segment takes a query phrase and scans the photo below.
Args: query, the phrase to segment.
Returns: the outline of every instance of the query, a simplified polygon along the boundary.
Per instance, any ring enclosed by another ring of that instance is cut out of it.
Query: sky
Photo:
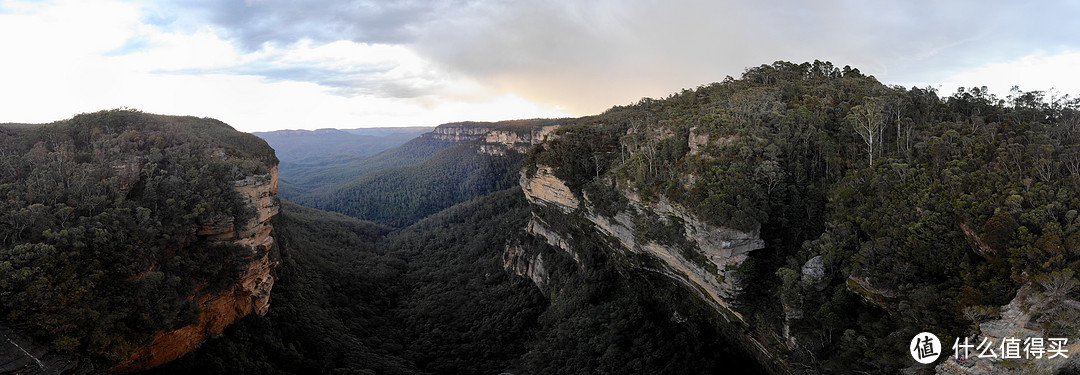
[[[1080,96],[1080,9],[1079,2],[961,1],[887,1],[535,0],[386,0],[382,1],[188,0],[184,1],[120,0],[0,0],[0,122],[39,123],[65,119],[79,113],[126,107],[153,113],[218,118],[243,131],[435,125],[452,121],[584,116],[646,97],[661,98],[678,91],[740,75],[746,68],[781,60],[798,63],[817,59],[855,67],[887,84],[936,88],[944,96],[961,87],[985,86],[1002,98],[1014,87]]]

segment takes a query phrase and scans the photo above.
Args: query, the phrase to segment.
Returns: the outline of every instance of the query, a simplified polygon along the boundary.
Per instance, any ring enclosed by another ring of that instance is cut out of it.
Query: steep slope
[[[412,127],[414,128],[336,129],[300,130],[282,130],[267,132],[259,132],[251,133],[267,141],[270,146],[274,148],[280,160],[300,160],[315,157],[330,155],[370,155],[398,146],[424,133],[430,132],[433,128]]]
[[[708,310],[662,278],[626,278],[608,264],[603,254],[581,245],[591,272],[582,272],[577,262],[543,243],[524,238],[514,229],[528,223],[531,208],[520,189],[508,189],[446,209],[402,230],[390,233],[370,223],[286,203],[275,224],[282,250],[283,263],[273,305],[266,317],[252,316],[197,351],[155,373],[283,373],[304,372],[447,373],[713,373],[722,368],[755,374],[761,370],[722,335]],[[507,245],[543,254],[549,274],[542,292],[532,282],[503,271],[501,256]]]
[[[4,317],[0,330],[12,345],[0,346],[0,371],[26,373],[40,372],[135,371],[160,365],[193,350],[201,341],[221,333],[226,326],[248,314],[266,314],[278,256],[269,220],[278,212],[276,158],[266,143],[248,134],[241,134],[217,120],[150,115],[133,111],[115,110],[80,115],[65,121],[39,126],[0,126],[0,163],[3,167],[0,195],[8,198],[0,203],[0,306]]]
[[[283,191],[282,197],[307,206],[318,206],[331,195],[343,188],[353,185],[367,174],[389,168],[408,166],[417,164],[454,145],[480,138],[500,123],[472,122],[461,122],[442,125],[399,146],[374,155],[336,153],[306,158],[292,157],[288,154],[282,154]],[[340,130],[327,130],[327,132],[347,132]]]
[[[286,263],[267,317],[253,315],[161,372],[560,373],[924,373],[1075,373],[1076,359],[956,360],[948,346],[954,340],[1069,337],[1068,348],[1076,348],[1080,254],[1080,112],[1076,102],[1022,91],[1002,101],[977,88],[940,99],[933,90],[890,88],[854,69],[823,63],[776,63],[748,69],[742,77],[572,120],[559,120],[560,127],[442,129],[429,137],[459,143],[423,163],[362,176],[355,192],[371,199],[341,199],[337,209],[364,211],[363,205],[398,210],[390,219],[408,227],[396,230],[291,205],[272,224]],[[172,273],[200,271],[195,279],[210,280],[251,259],[223,251],[188,262],[99,261],[120,270],[115,284],[157,283],[116,296],[88,296],[81,272],[57,255],[55,248],[95,246],[129,221],[157,230],[156,224],[137,215],[173,206],[187,214],[161,216],[192,227],[185,249],[224,244],[196,232],[228,222],[229,215],[185,202],[183,191],[240,207],[247,204],[231,182],[271,173],[226,150],[226,169],[211,159],[204,172],[178,156],[188,183],[154,196],[162,187],[137,178],[148,164],[138,160],[102,164],[117,175],[99,180],[114,191],[140,191],[123,199],[157,204],[78,220],[103,231],[44,231],[65,226],[73,169],[64,168],[66,137],[23,138],[33,127],[4,129],[22,153],[0,153],[17,182],[0,185],[19,218],[55,211],[40,228],[19,220],[0,221],[4,241],[38,241],[0,249],[0,285],[6,316],[38,325],[0,329],[13,343],[6,358],[21,358],[23,368],[33,369],[33,356],[55,367],[77,369],[123,359],[98,353],[90,363],[80,353],[101,348],[82,341],[136,337],[146,344],[162,324],[169,330],[201,322],[195,302],[184,302],[200,285],[170,286]],[[187,315],[84,312],[114,330],[83,335],[53,319],[94,298],[115,298],[97,306],[134,306],[150,290],[164,294],[158,309],[186,308]],[[946,345],[938,363],[917,366],[905,347],[921,331],[935,332]],[[163,238],[121,230],[123,239],[162,247],[184,233]],[[261,222],[261,217],[234,209],[231,222]],[[415,203],[405,198],[411,188],[440,201]],[[90,210],[117,203],[116,199],[83,199]],[[208,290],[229,293],[231,283],[206,283]],[[221,170],[236,178],[198,178]],[[136,134],[116,138],[143,144]],[[70,158],[85,165],[93,154]],[[118,344],[114,352],[136,352]]]
[[[406,145],[428,143],[456,144],[441,151],[422,162],[408,166],[392,167],[373,159],[365,163],[363,169],[372,171],[348,183],[335,185],[319,194],[304,197],[299,203],[395,227],[404,227],[422,218],[469,199],[515,186],[522,153],[532,144],[540,141],[559,124],[559,120],[516,120],[491,123],[459,123],[445,124]]]
[[[297,160],[283,159],[281,164],[282,176],[282,197],[303,204],[319,199],[342,185],[355,180],[369,173],[383,169],[417,164],[456,143],[427,137],[419,137],[409,141],[402,145],[373,155],[328,155]]]
[[[499,373],[521,354],[538,313],[547,303],[529,283],[500,271],[498,244],[504,243],[526,208],[519,194],[500,193],[481,202],[472,202],[420,222],[416,227],[388,235],[385,228],[335,214],[289,204],[275,225],[280,229],[284,263],[274,305],[267,317],[253,317],[226,334],[222,339],[211,341],[199,351],[163,369],[162,373],[231,372],[295,373],[305,371],[323,373],[338,371],[389,373]]]
[[[433,129],[428,127],[399,128],[364,128],[354,129],[289,130],[255,133],[274,147],[281,162],[280,169],[282,178],[281,189],[282,197],[304,203],[308,197],[337,184],[350,181],[368,172],[389,167],[414,164],[424,160],[453,143],[417,140],[416,137]]]
[[[281,211],[277,198],[277,169],[274,165],[268,174],[250,176],[233,182],[233,188],[255,213],[246,223],[236,224],[225,218],[225,223],[217,222],[206,223],[195,234],[219,244],[233,245],[250,252],[240,257],[238,264],[247,264],[234,269],[232,285],[216,291],[203,286],[196,289],[192,299],[199,311],[196,323],[178,328],[159,331],[150,344],[141,346],[125,360],[111,369],[121,372],[129,372],[153,368],[176,359],[190,352],[208,338],[221,334],[227,326],[250,314],[265,315],[269,308],[271,291],[275,282],[274,271],[280,263],[271,232],[273,228],[269,221]]]
[[[890,88],[847,67],[841,70],[822,62],[798,64],[779,62],[747,70],[743,77],[688,90],[661,100],[648,99],[567,123],[526,154],[521,184],[534,207],[534,217],[521,229],[580,260],[575,238],[601,237],[593,242],[626,273],[653,273],[665,276],[711,305],[739,341],[774,372],[931,372],[933,366],[918,366],[904,348],[918,331],[934,331],[946,344],[961,336],[978,335],[1001,338],[1001,323],[984,324],[1030,280],[1056,280],[1032,285],[1042,291],[1036,301],[1012,301],[1036,307],[1042,329],[1022,331],[1041,338],[1075,332],[1074,271],[1079,263],[1080,227],[1074,221],[1080,188],[1074,152],[1080,139],[1075,101],[1044,101],[1041,93],[1018,93],[1007,106],[981,89],[965,90],[942,100],[931,90]],[[538,281],[548,272],[548,257],[508,246],[506,256],[508,268]],[[1018,364],[1053,371],[1069,364],[1032,361]],[[1001,372],[1018,363],[983,365]]]
[[[387,232],[387,228],[346,217],[296,205],[285,201],[280,214],[273,219],[282,261],[274,291],[274,302],[266,316],[252,316],[231,327],[219,338],[207,342],[198,350],[179,360],[150,372],[168,374],[210,373],[214,374],[237,373],[281,374],[298,373],[326,373],[365,370],[388,374],[416,373],[415,366],[402,358],[405,341],[393,312],[407,288],[402,279],[408,265],[399,259],[385,255],[375,246]]]

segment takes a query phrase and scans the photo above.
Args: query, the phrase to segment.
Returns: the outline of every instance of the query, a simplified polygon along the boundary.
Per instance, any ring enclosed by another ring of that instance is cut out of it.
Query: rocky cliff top
[[[1072,373],[1080,369],[1080,357],[1073,354],[1080,352],[1080,341],[1070,335],[1052,331],[1051,326],[1059,313],[1071,317],[1080,316],[1080,302],[1070,298],[1054,298],[1039,290],[1035,283],[1028,282],[1018,290],[1014,299],[1008,304],[1001,307],[998,318],[986,320],[979,324],[978,334],[965,339],[973,345],[980,345],[984,339],[993,344],[995,356],[980,357],[979,354],[987,354],[972,348],[965,358],[962,352],[958,355],[950,349],[952,343],[943,343],[946,352],[942,355],[951,354],[935,367],[936,373],[946,375],[973,375],[978,374],[1001,375]],[[1063,338],[1068,341],[1060,348],[1066,351],[1064,356],[1046,353],[1039,359],[1021,352],[1020,358],[1004,358],[1005,353],[1000,350],[1005,339],[1018,339],[1021,346],[1026,347],[1025,339],[1043,339],[1044,349],[1050,348],[1049,338]]]
[[[277,213],[277,158],[266,142],[211,119],[152,115],[126,109],[78,115],[71,119],[33,127],[0,128],[0,197],[0,222],[17,224],[0,226],[0,325],[6,329],[0,343],[0,373],[66,372],[86,369],[132,371],[147,369],[189,352],[205,339],[221,333],[225,326],[250,313],[266,313],[277,258],[269,220]]]
[[[488,147],[484,152],[494,154],[510,149],[517,150],[523,153],[531,145],[541,141],[565,120],[559,119],[534,119],[530,120],[515,120],[495,122],[460,122],[444,124],[437,127],[431,132],[422,136],[438,140],[452,142],[463,142],[482,139]]]
[[[223,332],[227,326],[250,314],[266,315],[270,304],[270,293],[275,281],[275,269],[281,263],[272,233],[271,219],[280,212],[280,203],[277,197],[278,185],[278,170],[275,165],[268,174],[249,176],[241,180],[234,181],[234,190],[239,193],[254,214],[248,221],[238,226],[223,226],[207,223],[198,234],[219,243],[238,246],[245,251],[238,274],[230,286],[220,290],[198,289],[191,298],[199,308],[198,322],[176,329],[159,331],[150,343],[140,347],[125,360],[113,367],[114,371],[131,372],[153,368],[178,358],[197,348],[200,343]]]

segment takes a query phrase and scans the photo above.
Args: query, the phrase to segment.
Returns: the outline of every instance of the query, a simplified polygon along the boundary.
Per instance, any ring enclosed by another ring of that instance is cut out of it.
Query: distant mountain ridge
[[[330,154],[297,160],[281,154],[282,197],[301,204],[393,226],[403,226],[457,203],[515,185],[517,169],[522,155],[532,144],[537,143],[566,120],[562,119],[527,119],[492,122],[458,122],[443,124],[399,146],[374,155],[354,155]],[[344,130],[323,129],[315,132],[338,134]]]
[[[349,133],[360,135],[383,136],[405,133],[419,133],[421,134],[429,132],[435,128],[434,126],[412,126],[410,127],[384,127],[362,128],[338,129]]]
[[[420,135],[431,131],[435,127],[407,127],[405,128],[372,128],[338,129],[328,128],[313,130],[280,130],[268,132],[257,132],[253,134],[267,141],[276,151],[283,160],[296,160],[327,155],[341,154],[360,155],[371,155],[400,145]]]
[[[662,374],[749,373],[794,374],[827,373],[983,374],[1080,373],[1080,358],[962,358],[947,343],[1076,337],[1080,323],[1080,100],[1027,91],[1000,100],[977,87],[940,98],[935,90],[888,86],[854,69],[819,61],[796,64],[781,61],[748,69],[742,76],[580,118],[450,123],[377,155],[331,154],[294,161],[291,180],[282,175],[281,191],[301,192],[307,208],[285,202],[271,220],[280,257],[273,302],[266,315],[252,314],[191,354],[154,373],[440,373],[639,373]],[[28,322],[0,327],[0,345],[34,335],[44,338],[32,353],[89,351],[103,361],[131,351],[125,342],[145,342],[155,326],[199,323],[200,298],[184,299],[207,278],[212,293],[248,279],[233,266],[256,265],[241,247],[187,247],[147,266],[145,252],[196,235],[195,246],[229,232],[212,230],[228,223],[261,222],[250,195],[236,189],[251,181],[272,181],[273,153],[255,138],[191,117],[201,133],[119,128],[122,122],[106,117],[95,127],[74,127],[23,138],[31,129],[0,128],[0,183],[0,198],[0,242],[0,272],[0,316]],[[918,332],[933,332],[944,342],[937,363],[918,366],[906,348]],[[0,354],[0,374],[36,367],[21,351],[8,347],[9,366]],[[56,314],[92,330],[87,333],[51,323]],[[72,257],[111,273],[88,273],[70,265]],[[87,304],[87,279],[108,303]],[[113,204],[113,209],[72,222],[69,211],[96,213]],[[210,135],[218,141],[177,142],[188,137]],[[1063,349],[1074,354],[1080,345],[1068,339]],[[167,302],[146,304],[149,292]]]

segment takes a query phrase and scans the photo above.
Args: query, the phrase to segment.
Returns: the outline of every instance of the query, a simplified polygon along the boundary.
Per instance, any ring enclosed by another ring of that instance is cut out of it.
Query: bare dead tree
[[[1080,174],[1080,147],[1076,146],[1070,146],[1063,154],[1062,161],[1067,170],[1073,175]]]
[[[1073,278],[1074,272],[1070,269],[1055,271],[1049,274],[1036,279],[1037,283],[1042,286],[1047,296],[1054,300],[1059,300],[1066,297],[1080,286],[1080,282]]]
[[[854,129],[856,133],[864,142],[869,159],[869,163],[872,167],[875,152],[876,152],[879,144],[879,140],[884,129],[884,121],[882,100],[878,97],[869,97],[863,105],[852,107],[851,112],[847,117],[847,120]]]

